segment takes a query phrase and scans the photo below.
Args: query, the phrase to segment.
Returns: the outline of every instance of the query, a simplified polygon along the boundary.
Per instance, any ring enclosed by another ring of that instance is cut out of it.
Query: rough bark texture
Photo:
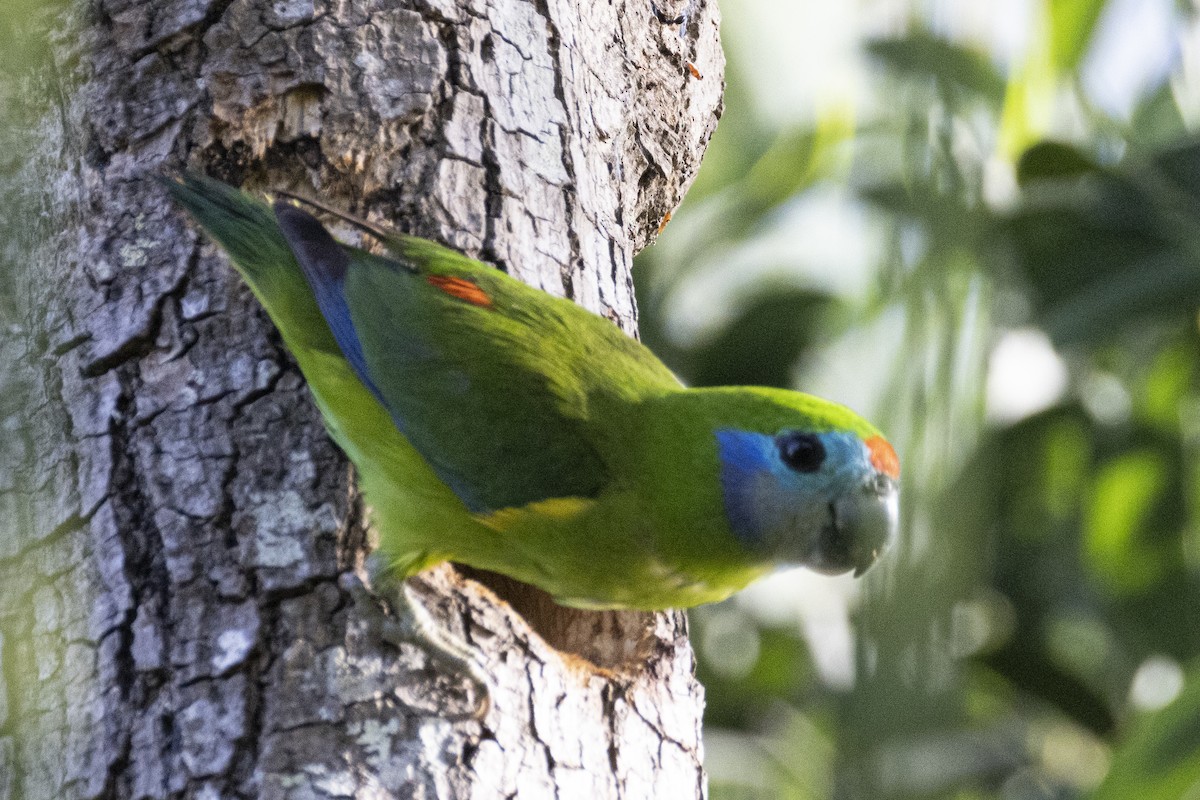
[[[21,270],[10,305],[2,305],[0,481],[0,798],[693,797],[704,793],[699,732],[701,701],[683,616],[563,612],[534,593],[481,575],[498,593],[445,567],[420,578],[418,587],[437,620],[481,649],[494,677],[492,710],[484,721],[452,721],[463,700],[415,648],[393,649],[371,640],[336,577],[359,566],[368,540],[349,468],[326,436],[301,379],[263,315],[212,246],[202,242],[146,176],[190,165],[245,185],[294,189],[459,247],[552,292],[567,295],[633,329],[630,262],[689,184],[719,114],[722,67],[714,2],[624,0],[99,0],[87,8],[46,8],[27,24],[53,29],[53,58],[0,94],[5,107],[36,91],[53,101],[29,114],[29,127],[4,132],[3,191],[17,213],[5,220],[5,270]]]

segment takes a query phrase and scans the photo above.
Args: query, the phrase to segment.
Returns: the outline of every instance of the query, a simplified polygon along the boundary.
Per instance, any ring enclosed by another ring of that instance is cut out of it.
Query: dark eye
[[[822,443],[816,435],[807,433],[788,433],[778,436],[777,442],[781,459],[790,469],[803,473],[811,473],[817,471],[825,460],[826,452]]]

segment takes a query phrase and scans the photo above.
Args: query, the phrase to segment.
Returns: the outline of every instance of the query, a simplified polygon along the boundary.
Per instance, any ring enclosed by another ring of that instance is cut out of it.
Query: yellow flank
[[[487,514],[478,515],[478,519],[487,526],[501,533],[509,532],[516,527],[531,514],[549,521],[561,523],[578,517],[596,502],[587,498],[568,497],[564,498],[553,498],[533,503],[521,508],[506,508]]]

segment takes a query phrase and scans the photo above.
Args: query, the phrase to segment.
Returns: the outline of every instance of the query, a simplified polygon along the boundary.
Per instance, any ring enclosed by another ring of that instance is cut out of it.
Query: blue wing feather
[[[313,216],[289,203],[278,201],[273,207],[280,228],[313,291],[317,304],[339,347],[359,378],[386,407],[387,403],[369,375],[362,345],[354,326],[344,292],[344,284],[350,263],[350,255]],[[393,415],[394,420],[403,432],[401,422]]]

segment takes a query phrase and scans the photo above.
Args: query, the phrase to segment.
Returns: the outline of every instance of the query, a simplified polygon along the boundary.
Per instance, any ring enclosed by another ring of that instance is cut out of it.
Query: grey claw
[[[366,624],[369,637],[398,648],[403,644],[414,646],[424,652],[436,673],[460,679],[466,684],[466,697],[471,710],[461,715],[442,712],[446,718],[482,720],[490,709],[490,692],[486,673],[469,647],[444,633],[434,622],[423,605],[410,597],[404,583],[388,578],[385,572],[378,570],[378,562],[368,563],[373,586],[369,589],[355,572],[347,572],[339,576],[339,585],[352,599],[360,616]],[[388,614],[381,600],[386,602],[392,613]]]

